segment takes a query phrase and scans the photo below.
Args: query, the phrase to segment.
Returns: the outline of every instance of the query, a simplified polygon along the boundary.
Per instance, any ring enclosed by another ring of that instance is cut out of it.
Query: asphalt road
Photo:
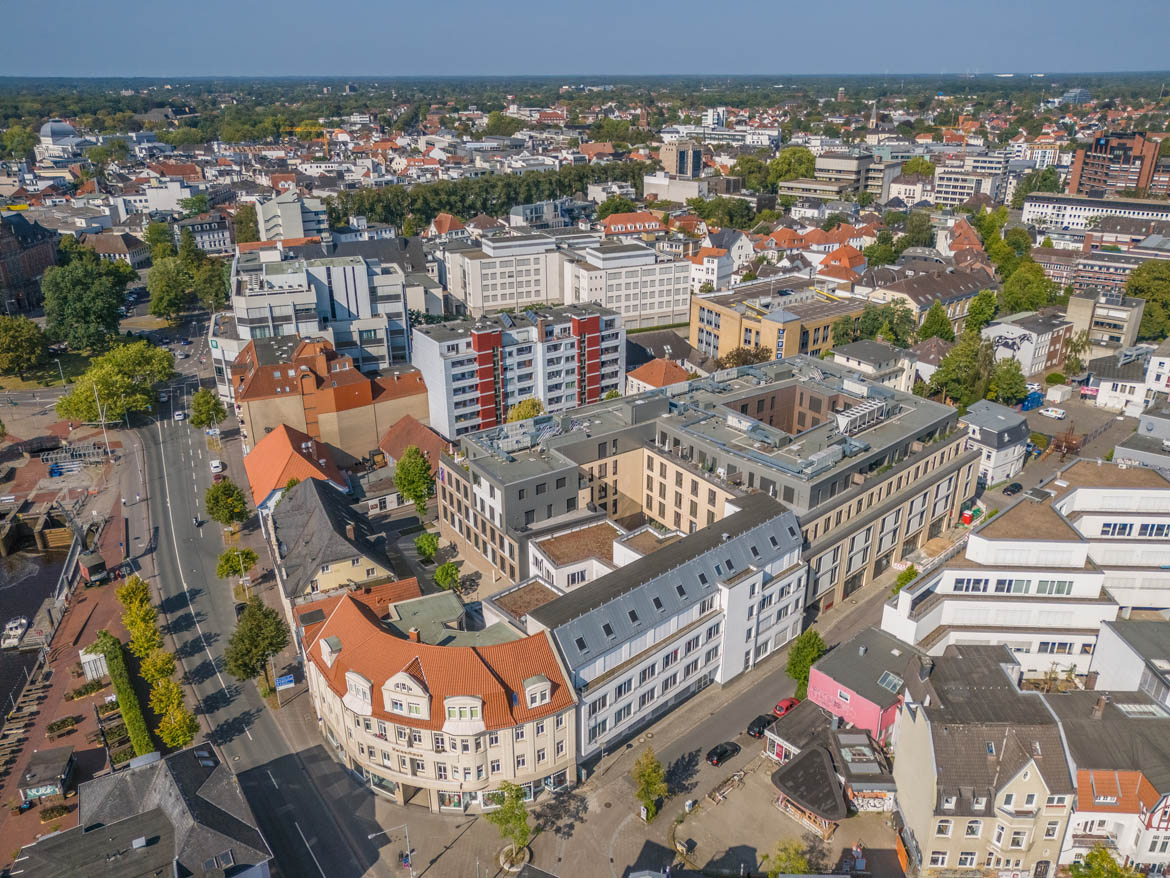
[[[367,874],[368,861],[359,864],[358,840],[350,838],[333,817],[312,777],[309,766],[320,762],[318,753],[295,754],[252,684],[240,684],[224,670],[223,651],[235,624],[235,602],[228,583],[215,577],[216,559],[223,549],[219,525],[207,521],[202,498],[211,481],[209,452],[203,432],[172,419],[175,408],[189,408],[189,397],[198,386],[193,378],[172,386],[168,402],[161,405],[157,417],[138,430],[144,454],[153,543],[162,607],[183,669],[198,700],[197,712],[228,760],[275,855],[280,875],[319,878]],[[196,516],[204,523],[197,528],[192,521]]]

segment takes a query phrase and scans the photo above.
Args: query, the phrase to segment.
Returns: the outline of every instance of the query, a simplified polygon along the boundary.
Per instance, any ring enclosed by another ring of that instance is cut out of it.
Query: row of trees
[[[116,346],[92,361],[86,371],[74,384],[70,392],[60,398],[56,404],[56,412],[63,417],[77,421],[93,423],[104,421],[110,423],[121,420],[131,412],[152,410],[154,402],[153,384],[168,381],[174,374],[173,353],[142,340]]]
[[[186,228],[182,229],[177,253],[174,247],[171,231],[165,223],[153,223],[147,228],[146,239],[151,246],[152,264],[148,277],[147,288],[150,294],[150,313],[174,323],[196,300],[202,308],[212,312],[221,309],[227,301],[228,275],[231,266],[224,260],[212,260],[198,247],[190,230]]]

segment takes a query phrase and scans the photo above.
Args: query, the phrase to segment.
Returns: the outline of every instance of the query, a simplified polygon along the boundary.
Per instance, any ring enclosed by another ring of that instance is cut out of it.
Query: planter
[[[512,874],[519,873],[524,866],[531,861],[532,857],[530,848],[526,847],[521,850],[514,863],[509,863],[506,855],[511,851],[513,845],[507,845],[499,851],[496,858],[499,866],[506,872]]]

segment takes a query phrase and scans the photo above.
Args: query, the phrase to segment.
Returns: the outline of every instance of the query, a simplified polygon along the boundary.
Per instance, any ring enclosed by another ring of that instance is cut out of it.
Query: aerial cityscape
[[[711,40],[716,10],[678,6],[384,8],[361,0],[343,18],[297,0],[280,12],[248,3],[147,9],[116,1],[45,27],[31,6],[4,12],[12,34],[0,75],[0,877],[551,878],[1135,878],[1170,874],[1170,80],[1165,6],[1139,0],[1107,13],[1080,0],[961,8],[927,3],[735,10],[774,38],[750,53],[741,34]]]

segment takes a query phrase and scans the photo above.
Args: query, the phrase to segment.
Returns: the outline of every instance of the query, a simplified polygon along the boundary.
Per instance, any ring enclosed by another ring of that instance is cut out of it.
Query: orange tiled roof
[[[380,439],[378,443],[379,448],[394,460],[400,459],[407,448],[416,445],[433,468],[437,467],[440,454],[447,448],[447,443],[436,433],[411,415],[405,415],[392,425]]]
[[[629,377],[656,388],[665,387],[677,383],[688,380],[689,376],[688,372],[672,360],[659,358],[646,363],[629,373]]]
[[[1109,811],[1121,813],[1138,813],[1143,804],[1148,811],[1162,798],[1140,770],[1102,770],[1080,769],[1077,778],[1077,811]],[[1116,803],[1099,802],[1096,797],[1115,797]]]
[[[501,644],[480,646],[437,646],[400,638],[381,625],[377,613],[349,594],[342,596],[330,615],[306,640],[306,654],[336,695],[343,695],[347,692],[346,673],[352,670],[371,681],[372,716],[422,729],[441,730],[446,721],[443,705],[444,698],[469,695],[483,698],[483,723],[488,730],[507,728],[564,711],[574,703],[572,690],[563,676],[546,633],[540,633]],[[430,719],[389,714],[382,696],[382,686],[397,673],[407,672],[425,687],[431,698]],[[543,675],[552,683],[549,701],[531,708],[524,697],[523,680],[536,675]],[[335,636],[342,645],[330,668],[321,655],[320,640]]]
[[[432,226],[436,235],[440,235],[447,234],[453,231],[463,230],[465,228],[461,221],[450,213],[441,213],[436,216],[432,222]]]
[[[863,253],[853,246],[845,244],[830,252],[821,263],[825,267],[834,265],[852,269],[864,264],[866,259]]]
[[[303,246],[308,244],[321,243],[320,236],[309,236],[311,237],[293,238],[287,238],[278,240],[250,242],[245,242],[236,245],[239,252],[247,252],[265,249],[273,249],[278,246],[287,247]]]
[[[832,265],[823,265],[819,267],[817,272],[818,276],[823,276],[853,283],[860,281],[861,275],[847,266],[834,264]]]
[[[416,578],[411,578],[392,581],[364,587],[317,599],[297,607],[294,612],[305,635],[305,641],[315,634],[315,629],[324,623],[346,593],[381,617],[386,615],[391,605],[400,601],[408,600],[422,596],[422,591]],[[318,622],[307,624],[303,623],[303,616],[314,610],[322,610],[326,618]]]
[[[346,479],[333,461],[328,448],[310,436],[285,424],[281,425],[262,438],[244,458],[244,464],[255,504],[259,505],[275,490],[283,487],[292,478],[303,480],[310,478],[331,482],[344,488]]]

